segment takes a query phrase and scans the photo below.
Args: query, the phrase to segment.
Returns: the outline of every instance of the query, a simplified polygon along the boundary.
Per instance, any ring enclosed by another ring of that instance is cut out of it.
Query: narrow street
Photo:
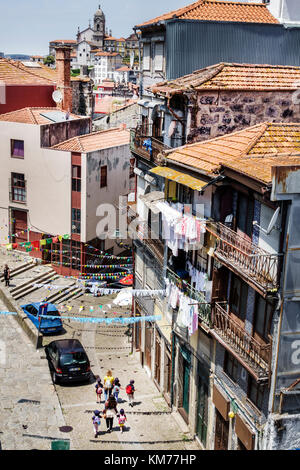
[[[80,340],[85,348],[90,359],[93,374],[103,378],[109,368],[120,380],[122,388],[119,398],[118,410],[124,407],[128,420],[124,435],[121,434],[115,419],[113,433],[107,434],[105,420],[101,421],[100,434],[95,440],[91,421],[93,409],[104,409],[104,400],[100,406],[96,404],[95,379],[88,384],[53,385],[43,348],[37,351],[13,317],[1,315],[0,320],[1,327],[0,339],[7,353],[0,365],[1,382],[0,397],[0,420],[2,424],[0,438],[3,449],[51,449],[51,440],[64,439],[71,440],[71,449],[131,450],[199,450],[198,445],[192,440],[190,435],[182,431],[160,393],[139,362],[137,357],[131,354],[131,344],[130,327],[118,324],[104,324],[80,323],[70,320],[64,320],[64,333],[54,336],[44,336],[43,346],[55,339],[76,338]],[[131,308],[120,307],[113,305],[114,296],[93,297],[89,294],[84,294],[79,297],[56,305],[63,316],[78,317],[116,317],[129,316]],[[41,301],[49,294],[46,289],[41,288],[17,301],[18,306],[30,301]],[[129,408],[125,388],[131,379],[135,380],[136,391],[134,408]],[[12,286],[20,284],[31,275],[36,276],[38,267],[16,276],[11,282]],[[5,258],[11,266],[20,266],[27,258],[21,254],[13,256],[6,253]],[[58,278],[55,283],[66,283],[68,279]],[[0,311],[7,311],[5,304],[0,304]],[[67,427],[63,433],[58,429],[63,426]],[[0,255],[0,261],[4,262],[4,257]]]

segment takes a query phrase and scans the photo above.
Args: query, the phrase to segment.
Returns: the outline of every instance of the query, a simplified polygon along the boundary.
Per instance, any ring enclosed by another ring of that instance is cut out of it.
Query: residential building
[[[299,122],[300,118],[298,102],[298,92],[300,81],[300,67],[251,64],[219,63],[174,80],[161,82],[152,86],[151,90],[155,99],[144,104],[149,108],[143,112],[143,132],[147,135],[164,135],[164,143],[172,147],[176,147],[188,143],[204,140],[235,131],[268,120],[275,122]],[[153,112],[152,102],[155,106],[156,113]]]
[[[152,155],[159,167],[146,166],[146,160],[137,159],[137,202],[135,210],[140,216],[135,225],[138,238],[135,242],[135,285],[150,289],[167,288],[166,299],[136,300],[135,315],[158,314],[163,318],[148,328],[136,327],[134,337],[135,348],[159,389],[173,409],[177,411],[204,448],[217,450],[290,449],[297,447],[299,436],[298,326],[293,313],[297,308],[297,270],[293,264],[296,260],[292,253],[298,242],[294,211],[298,211],[299,145],[297,137],[300,124],[263,123],[228,135]],[[203,236],[192,243],[186,237],[181,244],[171,237],[165,237],[165,227],[184,219],[188,223],[198,219]],[[187,306],[200,321],[193,328],[185,315]],[[148,226],[153,232],[148,238]]]
[[[98,85],[104,81],[108,79],[113,80],[115,71],[122,66],[122,58],[120,54],[116,52],[97,52],[95,55],[93,69],[91,73],[91,77],[93,78],[95,84]]]
[[[105,239],[106,228],[98,227],[105,213],[100,211],[104,204],[117,205],[119,196],[126,196],[129,191],[130,156],[129,147],[129,132],[121,128],[115,128],[107,131],[91,133],[91,122],[90,118],[71,115],[67,116],[65,111],[60,111],[55,108],[26,108],[0,116],[0,140],[2,165],[0,190],[1,212],[1,239],[16,243],[37,242],[37,247],[31,254],[35,257],[51,263],[58,273],[65,275],[72,275],[81,272],[98,272],[85,267],[95,255],[86,245],[114,254],[120,253],[121,249],[115,244],[112,233]],[[58,239],[45,249],[40,249],[39,240],[67,235],[68,239]],[[114,226],[111,220],[106,220],[110,228]]]
[[[42,63],[43,65],[44,61],[44,56],[36,55],[35,56],[31,56],[30,60],[33,62]]]
[[[104,130],[108,129],[112,127],[118,127],[125,123],[128,129],[132,129],[136,127],[136,126],[139,121],[139,107],[136,102],[132,102],[129,104],[124,103],[123,106],[108,113],[101,117],[95,118],[93,121],[93,130]]]
[[[20,109],[24,107],[51,107],[56,106],[52,96],[53,92],[58,89],[62,90],[69,89],[69,98],[70,102],[62,104],[63,108],[72,111],[76,114],[92,115],[94,106],[93,83],[90,78],[78,76],[79,77],[70,77],[70,67],[71,57],[69,48],[63,46],[57,48],[59,56],[55,69],[50,68],[41,63],[27,61],[23,62],[6,59],[0,59],[0,81],[5,84],[5,99],[0,100],[0,114]]]

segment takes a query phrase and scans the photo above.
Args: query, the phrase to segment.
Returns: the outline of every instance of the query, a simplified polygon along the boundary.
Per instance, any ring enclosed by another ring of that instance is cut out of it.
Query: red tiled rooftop
[[[141,27],[176,18],[185,20],[184,19],[208,21],[234,22],[261,23],[273,24],[279,23],[269,11],[265,4],[259,3],[246,3],[230,1],[212,0],[200,0],[187,6],[162,15],[138,25],[136,27]]]
[[[0,121],[12,122],[28,124],[35,124],[37,125],[48,124],[54,121],[51,120],[42,115],[50,111],[54,111],[59,112],[60,110],[54,107],[40,108],[28,107],[0,115]],[[78,118],[82,118],[82,116],[78,116],[74,114],[70,114],[70,117],[74,119]],[[61,111],[65,113],[67,111]]]
[[[151,91],[156,94],[167,95],[188,91],[221,90],[253,90],[257,91],[270,90],[295,90],[299,88],[300,76],[300,67],[290,66],[281,66],[252,64],[220,63],[215,65],[202,69],[196,71],[192,73],[174,80],[161,82],[156,84],[151,87]]]
[[[109,148],[126,145],[130,143],[130,132],[121,128],[115,128],[107,130],[96,132],[72,138],[66,141],[52,147],[52,149],[57,150],[73,152],[86,153]]]
[[[205,141],[188,145],[172,150],[165,152],[166,160],[174,163],[178,162],[211,176],[220,172],[222,166],[235,169],[236,171],[240,170],[252,177],[268,183],[270,174],[270,165],[267,164],[269,160],[266,160],[266,168],[264,169],[264,158],[270,159],[272,163],[274,158],[283,158],[288,165],[290,158],[296,154],[300,154],[300,123],[285,124],[277,123],[263,123],[237,132]],[[261,167],[256,167],[259,160]]]

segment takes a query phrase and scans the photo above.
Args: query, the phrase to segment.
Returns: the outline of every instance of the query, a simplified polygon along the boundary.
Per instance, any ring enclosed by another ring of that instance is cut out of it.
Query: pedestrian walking
[[[108,397],[112,396],[111,395],[113,386],[114,378],[111,371],[109,370],[108,370],[105,377],[104,378],[104,391],[105,401],[107,401]]]
[[[124,427],[125,427],[125,423],[127,420],[127,419],[124,409],[122,409],[120,410],[119,419],[119,424],[121,433],[123,433]]]
[[[96,403],[101,403],[101,398],[103,391],[103,385],[99,376],[95,385],[96,397]]]
[[[107,430],[108,434],[112,431],[113,427],[113,423],[114,419],[118,414],[117,408],[117,404],[115,398],[111,395],[106,402],[103,414],[106,420]]]
[[[95,410],[92,418],[93,426],[95,437],[96,439],[99,433],[99,427],[101,423],[100,415],[100,411],[99,410]]]
[[[5,286],[8,287],[9,287],[10,279],[10,270],[7,264],[6,264],[4,268],[4,272],[3,273],[5,281]]]
[[[117,403],[118,403],[118,399],[121,387],[121,386],[120,382],[118,378],[117,377],[114,381],[112,392],[112,394],[115,398]]]
[[[130,380],[130,382],[126,387],[126,393],[128,398],[129,404],[129,406],[133,407],[134,393],[136,391],[134,385],[134,380]]]

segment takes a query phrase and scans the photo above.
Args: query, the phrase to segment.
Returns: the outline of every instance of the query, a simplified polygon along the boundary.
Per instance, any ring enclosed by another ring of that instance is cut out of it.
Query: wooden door
[[[215,439],[215,450],[228,450],[228,444],[229,426],[229,422],[226,422],[222,416],[216,408],[216,418]]]
[[[151,371],[151,352],[152,334],[152,329],[146,327],[145,334],[145,358],[146,364],[149,368]]]
[[[13,222],[12,227],[12,235],[16,235],[13,238],[13,243],[23,243],[28,241],[28,237],[27,230],[28,227],[27,222],[27,212],[19,210],[13,210],[12,213],[12,218]],[[18,249],[23,249],[19,247],[18,247]]]

